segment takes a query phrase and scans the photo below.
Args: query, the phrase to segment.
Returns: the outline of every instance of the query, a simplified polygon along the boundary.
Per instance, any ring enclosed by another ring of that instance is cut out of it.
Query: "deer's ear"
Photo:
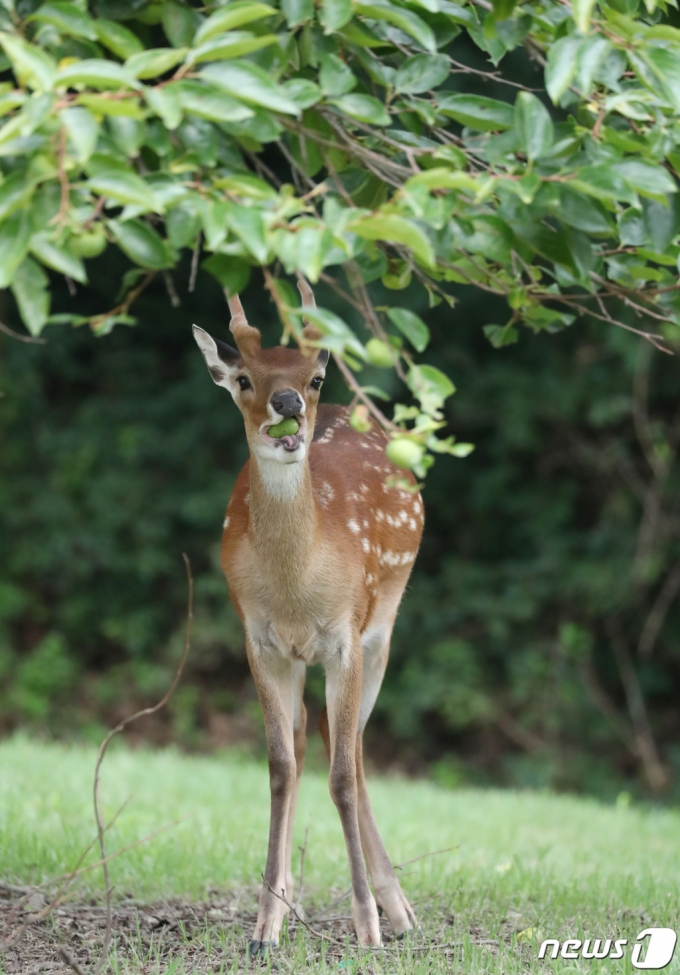
[[[242,358],[238,351],[220,340],[214,338],[198,326],[193,325],[193,335],[203,355],[212,378],[215,383],[226,388],[231,392],[233,388],[234,377]]]
[[[321,349],[318,354],[316,362],[319,367],[326,367],[329,360],[330,354],[329,349]]]

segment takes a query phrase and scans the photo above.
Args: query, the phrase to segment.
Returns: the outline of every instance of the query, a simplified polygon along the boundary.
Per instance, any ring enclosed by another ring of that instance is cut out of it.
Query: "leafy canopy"
[[[105,335],[117,323],[133,324],[129,307],[153,275],[173,271],[187,248],[209,273],[231,294],[245,288],[253,267],[260,265],[283,322],[285,340],[300,332],[301,312],[291,284],[281,273],[328,281],[362,312],[375,338],[365,347],[338,316],[322,308],[304,314],[318,326],[362,401],[352,420],[361,429],[381,390],[361,387],[353,374],[364,360],[398,369],[417,405],[397,405],[392,434],[418,448],[402,454],[421,476],[434,458],[422,448],[465,456],[471,446],[437,438],[444,402],[455,387],[441,371],[413,360],[430,341],[422,318],[398,305],[373,308],[365,285],[377,280],[396,292],[417,281],[434,304],[450,302],[452,284],[468,284],[508,299],[509,320],[484,327],[494,347],[516,342],[519,326],[557,332],[583,313],[639,332],[661,347],[673,344],[680,321],[677,172],[680,162],[680,33],[665,2],[628,0],[555,2],[416,0],[219,0],[200,7],[176,0],[0,0],[0,171],[0,287],[10,287],[26,327],[35,336],[50,322],[69,320]],[[120,305],[92,318],[50,314],[50,270],[86,284],[87,261],[111,245],[131,260]],[[515,49],[540,67],[530,89],[494,68]],[[483,52],[495,70],[467,67],[454,58],[464,40]],[[501,99],[479,93],[490,79],[507,94]]]

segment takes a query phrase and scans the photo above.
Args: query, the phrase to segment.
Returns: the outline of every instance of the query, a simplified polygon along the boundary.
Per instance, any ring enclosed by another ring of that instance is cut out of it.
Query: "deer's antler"
[[[231,315],[230,328],[239,351],[244,355],[255,355],[261,348],[261,336],[259,330],[249,325],[238,294],[227,298]]]

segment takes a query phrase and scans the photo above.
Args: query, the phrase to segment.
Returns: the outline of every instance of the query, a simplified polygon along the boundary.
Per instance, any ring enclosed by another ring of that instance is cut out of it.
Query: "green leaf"
[[[194,243],[201,228],[201,217],[196,207],[187,203],[173,207],[168,213],[165,220],[167,236],[173,246],[179,250]]]
[[[402,30],[409,35],[428,51],[434,54],[437,50],[436,39],[429,25],[417,15],[410,11],[392,4],[384,0],[372,0],[368,2],[364,0],[357,0],[355,7],[356,12],[367,17],[388,22]]]
[[[238,204],[230,204],[227,211],[227,222],[230,229],[245,245],[255,259],[262,263],[266,262],[268,255],[268,249],[265,236],[264,224],[262,214],[259,209]]]
[[[437,417],[446,399],[455,393],[455,386],[447,376],[434,366],[412,364],[407,375],[407,385],[421,405],[422,410],[429,415]]]
[[[173,47],[179,48],[191,46],[198,27],[201,23],[201,16],[187,4],[178,2],[174,0],[165,0],[162,6],[161,21],[166,35]]]
[[[582,42],[582,38],[570,35],[556,41],[549,46],[545,74],[545,82],[548,93],[553,102],[557,103],[562,96],[566,92],[576,75],[578,66],[577,55]]]
[[[146,126],[137,119],[123,116],[108,119],[108,130],[115,144],[125,156],[135,158],[139,155],[139,151],[146,139]]]
[[[33,192],[33,185],[24,173],[17,171],[6,177],[0,185],[0,221],[2,221],[14,211],[24,204]]]
[[[122,251],[135,263],[145,268],[153,270],[161,270],[172,266],[174,262],[171,254],[166,244],[153,228],[141,220],[131,220],[124,222],[112,220],[107,223],[111,232]]]
[[[633,205],[637,205],[637,197],[627,181],[610,165],[592,165],[576,170],[576,178],[569,181],[570,188],[581,192],[599,199],[607,199],[613,202],[618,201],[627,202]]]
[[[652,72],[671,103],[676,112],[680,112],[680,45],[661,41],[646,44],[639,49],[639,56]]]
[[[212,64],[201,70],[201,76],[239,100],[286,114],[297,116],[301,113],[298,107],[279,85],[275,84],[264,70],[255,65],[244,62],[240,64]]]
[[[75,36],[84,37],[90,40],[98,39],[93,19],[72,3],[66,2],[51,2],[39,7],[37,11],[27,18],[28,21],[37,21],[50,24],[57,28],[61,33]]]
[[[60,87],[73,87],[81,85],[93,88],[97,90],[116,89],[122,87],[133,88],[137,86],[134,78],[132,78],[125,67],[114,62],[101,59],[84,59],[68,65],[59,71],[54,84]]]
[[[144,97],[151,110],[158,115],[169,130],[176,130],[182,121],[182,108],[180,98],[180,90],[177,83],[160,88],[153,88],[147,85],[144,89]]]
[[[473,176],[465,172],[453,171],[444,167],[438,167],[431,169],[425,170],[409,178],[404,185],[404,190],[409,191],[421,186],[431,190],[438,189],[449,189],[465,191],[475,195],[479,192],[482,184]]]
[[[450,72],[450,66],[448,58],[444,55],[432,55],[419,54],[407,59],[397,71],[394,82],[394,86],[397,92],[415,94],[420,93],[436,88],[446,80]]]
[[[319,329],[324,334],[323,346],[339,354],[343,354],[347,350],[365,361],[366,355],[364,347],[342,319],[332,312],[322,308],[312,308],[304,306],[300,308],[292,309],[291,313],[304,318]]]
[[[590,197],[571,189],[566,184],[561,184],[559,188],[559,208],[556,214],[564,223],[588,234],[611,234],[613,230],[612,220],[608,217],[603,207],[597,203]]]
[[[61,111],[61,119],[67,131],[69,137],[76,151],[78,159],[81,163],[86,163],[94,151],[101,127],[92,114],[84,107],[74,106]]]
[[[286,19],[287,24],[289,28],[293,28],[306,21],[311,20],[314,16],[314,4],[313,0],[281,0],[281,9]]]
[[[86,107],[96,116],[125,116],[138,119],[143,119],[146,113],[140,103],[140,99],[136,97],[121,99],[109,98],[104,95],[84,92],[78,95],[75,104]],[[154,89],[148,88],[144,92],[154,91]]]
[[[153,192],[143,179],[132,171],[116,170],[99,172],[88,180],[86,185],[91,190],[110,200],[125,204],[131,204],[142,207],[146,210],[162,212]]]
[[[217,280],[229,296],[237,294],[247,286],[251,271],[249,265],[242,261],[222,254],[214,254],[200,265]]]
[[[529,160],[533,161],[543,155],[552,144],[554,132],[552,120],[546,108],[534,94],[520,90],[516,99],[514,117],[514,127],[517,134],[519,147],[524,150]]]
[[[83,284],[87,282],[87,277],[84,265],[81,259],[73,255],[52,241],[48,232],[42,232],[35,234],[31,237],[29,248],[34,257],[38,258],[40,262],[48,267],[69,277]]]
[[[310,107],[318,102],[322,97],[322,93],[320,88],[316,83],[304,78],[294,78],[283,83],[282,87],[286,92],[301,109]]]
[[[189,114],[217,122],[238,122],[253,117],[253,111],[242,103],[226,94],[218,88],[201,82],[185,80],[166,87],[165,91],[177,90],[180,106]]]
[[[200,45],[219,34],[272,15],[277,13],[275,8],[266,3],[247,0],[237,0],[217,9],[201,26],[196,33],[194,40],[194,45]]]
[[[493,99],[482,96],[459,94],[443,96],[437,106],[438,112],[453,118],[461,124],[477,130],[488,131],[510,129],[514,124],[514,110],[512,105]]]
[[[340,98],[330,99],[331,103],[341,110],[344,114],[363,122],[380,126],[388,126],[392,123],[390,117],[386,111],[382,102],[373,96],[361,94],[347,94]]]
[[[30,333],[35,336],[39,335],[47,321],[50,305],[49,280],[43,269],[31,257],[26,257],[16,270],[11,287],[14,296],[23,322]]]
[[[184,60],[189,48],[159,48],[146,50],[132,55],[125,63],[125,70],[133,77],[143,79],[155,78],[175,67]]]
[[[352,7],[351,0],[321,0],[321,6],[319,14],[319,20],[323,27],[326,34],[339,30],[347,24],[352,19]]]
[[[380,240],[407,246],[422,263],[428,266],[434,266],[434,253],[430,241],[417,224],[403,217],[393,214],[378,214],[374,216],[361,217],[348,224],[348,229],[362,238],[373,240]]]
[[[31,231],[31,222],[29,212],[24,209],[22,212],[13,214],[0,225],[0,288],[7,288],[11,284],[16,270],[27,254]]]
[[[455,443],[447,449],[447,453],[459,458],[466,458],[475,449],[475,445],[470,443],[464,443]],[[506,342],[505,344],[510,344]]]
[[[191,51],[187,60],[191,63],[200,63],[206,61],[224,60],[241,57],[280,42],[278,36],[272,34],[259,36],[247,31],[233,31],[215,37]]]
[[[516,329],[509,324],[505,326],[492,324],[483,326],[484,333],[494,348],[500,348],[518,342],[518,333]]]
[[[517,3],[517,0],[492,0],[494,16],[495,20],[500,21],[504,21],[510,18]]]
[[[577,26],[582,33],[587,33],[590,28],[591,15],[595,4],[595,0],[572,0],[572,8],[574,20]]]
[[[256,200],[277,200],[276,191],[266,182],[248,173],[239,173],[232,176],[222,177],[214,181],[214,188],[219,189],[225,189],[231,194]]]
[[[19,37],[0,31],[0,42],[11,64],[19,84],[40,91],[48,92],[52,89],[57,71],[57,63],[47,52],[36,46],[28,43]]]
[[[418,315],[406,309],[400,308],[387,308],[387,315],[390,320],[402,333],[409,341],[418,352],[423,352],[430,340],[430,333],[427,326]]]
[[[665,200],[666,194],[672,194],[678,190],[672,177],[664,167],[636,159],[627,159],[612,164],[612,168],[618,173],[636,190],[644,195],[654,197],[661,197]]]
[[[655,251],[660,254],[665,252],[680,230],[680,196],[674,195],[667,198],[665,204],[654,200],[648,199],[643,200],[644,227]]]
[[[98,39],[105,47],[124,60],[144,50],[143,44],[133,32],[120,24],[113,21],[102,19],[95,19],[94,26]]]
[[[338,57],[333,54],[327,54],[322,57],[319,75],[319,83],[324,94],[328,97],[337,97],[347,94],[357,85],[357,79],[350,68]]]

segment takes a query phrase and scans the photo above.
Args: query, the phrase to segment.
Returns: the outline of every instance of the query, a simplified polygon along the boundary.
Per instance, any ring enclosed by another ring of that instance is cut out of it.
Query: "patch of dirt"
[[[182,959],[183,969],[194,973],[245,972],[257,966],[254,959],[249,962],[247,947],[255,921],[256,889],[246,888],[227,893],[215,891],[207,901],[168,900],[146,905],[130,899],[114,902],[112,913],[112,945],[110,957],[118,971],[140,973],[166,972],[173,960]],[[43,916],[48,903],[41,892],[0,884],[0,938],[8,941],[23,928],[20,939],[0,957],[0,971],[5,975],[46,975],[52,973],[89,972],[100,957],[106,928],[106,908],[96,901],[62,903]],[[346,892],[325,891],[328,906],[307,918],[315,933],[305,932],[305,962],[335,958],[339,961],[357,949]],[[380,919],[386,952],[432,952],[439,960],[452,963],[460,950],[461,931],[454,932],[455,917],[444,911],[428,929],[419,931],[411,942],[395,941],[384,918]],[[287,934],[276,956],[279,971],[296,970],[291,966],[298,930],[304,927],[297,918],[289,917]],[[479,930],[466,932],[471,941],[496,955],[500,942],[484,938]],[[375,969],[365,958],[360,970],[367,973]]]

